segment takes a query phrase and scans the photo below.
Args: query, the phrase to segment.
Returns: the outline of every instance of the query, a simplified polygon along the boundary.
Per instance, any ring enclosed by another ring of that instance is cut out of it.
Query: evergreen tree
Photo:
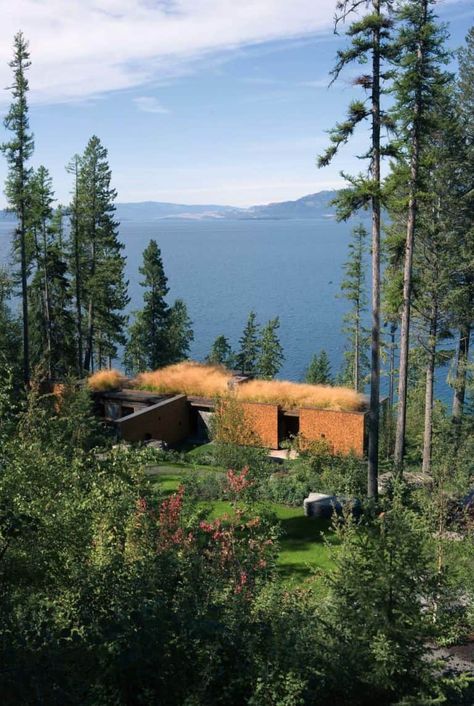
[[[398,405],[394,460],[397,470],[402,471],[405,437],[408,364],[412,289],[412,274],[417,212],[421,185],[420,164],[423,153],[437,125],[436,104],[448,78],[441,68],[446,61],[446,53],[444,49],[445,32],[437,24],[433,10],[434,0],[404,0],[398,10],[397,55],[395,64],[398,70],[394,84],[395,104],[393,115],[398,127],[398,162],[396,168],[400,181],[408,184],[406,199],[406,235],[404,255],[402,309],[401,315]]]
[[[40,166],[30,180],[30,210],[28,222],[28,231],[31,235],[34,245],[34,271],[29,292],[30,302],[31,360],[34,365],[42,365],[49,380],[56,379],[69,372],[73,363],[74,345],[73,317],[70,310],[71,302],[70,287],[67,275],[67,267],[61,242],[62,222],[53,212],[54,196],[51,177],[44,167]]]
[[[255,312],[251,311],[248,316],[247,322],[240,340],[240,349],[236,357],[236,361],[237,367],[243,374],[256,375],[258,371],[257,365],[260,347],[259,334],[260,328],[256,320],[256,316]]]
[[[82,311],[83,276],[86,264],[85,253],[82,247],[81,228],[82,224],[81,220],[80,175],[80,157],[77,153],[65,169],[74,176],[73,195],[70,207],[70,241],[68,245],[68,253],[74,293],[76,340],[76,366],[78,378],[83,376],[83,334]]]
[[[183,300],[177,299],[169,310],[165,328],[167,359],[167,364],[179,363],[188,357],[190,346],[194,338],[192,327],[192,323],[188,315],[186,304]]]
[[[13,71],[13,82],[11,89],[13,100],[4,121],[4,127],[12,133],[12,139],[2,145],[2,150],[6,157],[9,169],[5,190],[10,209],[15,212],[18,221],[14,241],[14,248],[19,254],[21,282],[23,344],[23,377],[25,385],[29,386],[30,374],[28,311],[28,267],[27,223],[29,204],[29,182],[32,170],[27,165],[34,149],[33,135],[29,132],[29,123],[27,97],[29,87],[26,73],[31,64],[29,58],[28,43],[20,31],[14,37],[14,58],[9,64]]]
[[[403,697],[420,689],[426,692],[432,684],[434,664],[427,658],[429,651],[428,643],[436,632],[435,607],[442,587],[441,578],[436,572],[431,539],[427,534],[424,522],[412,511],[404,507],[401,499],[396,497],[392,506],[376,518],[361,525],[349,517],[335,529],[341,544],[335,559],[335,570],[327,577],[331,593],[328,644],[345,666],[339,675],[338,689],[341,696],[340,703],[366,703],[375,704],[408,703]],[[415,703],[429,703],[422,698]]]
[[[344,317],[344,332],[348,336],[350,349],[346,354],[346,367],[343,377],[345,383],[353,386],[356,391],[361,391],[364,386],[365,373],[370,365],[365,351],[368,333],[362,322],[362,316],[367,304],[365,266],[365,260],[367,232],[362,224],[352,230],[352,239],[349,245],[349,259],[344,265],[345,278],[341,284],[342,296],[352,305],[349,311]]]
[[[129,329],[129,335],[125,350],[125,366],[129,372],[138,372],[146,370],[159,368],[168,363],[168,344],[166,338],[166,329],[169,316],[169,307],[166,301],[166,297],[169,291],[160,250],[155,240],[151,240],[143,253],[143,265],[138,269],[143,278],[140,283],[145,290],[143,297],[144,303],[143,309],[135,313],[135,319]]]
[[[258,376],[265,379],[273,379],[280,369],[284,359],[283,349],[278,337],[278,330],[280,326],[279,317],[270,320],[263,329],[260,341],[259,352],[257,363],[257,368]]]
[[[329,358],[325,350],[321,350],[320,355],[316,354],[314,355],[306,372],[305,378],[305,382],[309,384],[316,384],[329,385],[333,383]]]
[[[15,317],[11,309],[10,302],[13,290],[11,278],[5,269],[0,268],[0,362],[2,366],[13,370],[16,374],[18,365],[18,351],[21,346],[21,327],[20,323]]]
[[[127,283],[124,278],[125,258],[120,254],[124,246],[118,239],[118,224],[114,219],[116,191],[111,186],[111,172],[107,159],[107,151],[102,145],[98,137],[92,136],[80,160],[79,168],[78,211],[79,248],[83,258],[79,264],[81,271],[81,305],[86,309],[85,313],[86,325],[85,329],[84,370],[89,371],[108,362],[117,355],[117,346],[125,343],[124,327],[127,317],[122,313],[128,302]]]
[[[129,337],[126,345],[124,362],[128,372],[133,373],[149,369],[154,369],[185,360],[194,337],[186,305],[180,298],[170,307],[166,301],[166,297],[169,291],[160,250],[155,240],[151,240],[143,254],[143,265],[138,269],[143,277],[141,284],[145,289],[143,309],[135,313],[135,319],[129,329]]]
[[[335,81],[343,69],[354,62],[371,65],[370,74],[359,75],[353,82],[369,93],[370,106],[360,100],[352,100],[345,120],[337,124],[330,134],[331,145],[319,159],[319,167],[326,166],[333,158],[341,145],[345,144],[353,134],[356,127],[366,120],[370,120],[370,145],[365,157],[370,159],[368,174],[347,178],[352,188],[343,191],[338,201],[340,217],[347,218],[360,208],[370,206],[372,215],[372,288],[371,369],[368,452],[368,496],[376,498],[378,491],[378,473],[380,370],[380,262],[382,182],[381,177],[381,160],[384,150],[381,139],[381,127],[391,128],[391,122],[381,104],[381,84],[387,84],[391,77],[391,71],[385,69],[385,62],[392,57],[391,34],[391,20],[392,0],[370,0],[371,11],[361,17],[357,11],[368,4],[363,0],[338,0],[336,7],[336,25],[355,12],[357,18],[349,27],[347,33],[351,40],[350,48],[338,52],[338,60],[332,76]]]
[[[233,368],[235,360],[230,343],[224,335],[219,335],[215,340],[212,346],[209,354],[206,359],[206,362],[212,365],[222,365],[229,369]]]
[[[474,27],[470,28],[466,38],[466,43],[459,53],[459,78],[456,97],[464,144],[458,144],[457,149],[453,156],[457,158],[458,168],[463,178],[463,183],[459,193],[454,213],[458,215],[460,227],[453,233],[455,240],[457,257],[452,274],[453,280],[452,317],[457,328],[458,343],[453,384],[454,390],[452,410],[452,420],[459,427],[463,417],[469,359],[470,342],[474,320],[474,226],[472,216],[474,209],[474,190],[472,186],[474,179]]]

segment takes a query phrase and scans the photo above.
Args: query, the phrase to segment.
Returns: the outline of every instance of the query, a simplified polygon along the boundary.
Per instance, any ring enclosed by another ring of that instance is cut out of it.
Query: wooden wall
[[[300,424],[299,426],[300,432],[307,440],[318,440],[324,438],[329,444],[333,453],[349,454],[352,450],[357,456],[363,457],[365,449],[365,421],[368,413],[358,412],[349,412],[325,410],[320,410],[312,408],[304,408],[299,411]]]
[[[173,444],[183,440],[190,434],[190,415],[186,395],[178,395],[148,407],[115,421],[123,439],[131,442],[142,441],[150,438],[164,441],[169,444]]]

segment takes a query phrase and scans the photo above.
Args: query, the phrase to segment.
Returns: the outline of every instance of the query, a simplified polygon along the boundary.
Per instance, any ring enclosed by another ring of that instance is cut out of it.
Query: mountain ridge
[[[330,219],[335,217],[335,208],[329,204],[338,192],[335,190],[325,190],[293,200],[256,205],[246,208],[212,204],[197,205],[187,204],[179,204],[155,201],[131,202],[117,202],[116,214],[119,221],[180,219],[187,220],[212,220],[221,219],[244,220],[271,220],[314,219]]]

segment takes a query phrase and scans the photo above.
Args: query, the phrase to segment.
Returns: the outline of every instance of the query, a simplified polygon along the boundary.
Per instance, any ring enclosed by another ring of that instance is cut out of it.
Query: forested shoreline
[[[370,394],[367,459],[333,454],[324,441],[306,445],[300,434],[289,440],[287,457],[276,467],[249,426],[231,390],[217,401],[211,444],[196,449],[192,443],[170,450],[120,442],[112,428],[97,420],[87,379],[95,372],[118,364],[131,376],[187,360],[194,334],[185,301],[171,301],[157,233],[145,249],[139,271],[144,305],[130,316],[124,254],[115,213],[116,194],[106,147],[95,134],[66,167],[72,188],[70,204],[58,205],[48,166],[31,167],[35,144],[29,116],[29,44],[21,31],[14,37],[10,107],[4,116],[5,140],[1,147],[9,171],[4,191],[13,216],[12,267],[0,270],[0,690],[4,704],[116,704],[306,706],[328,700],[337,705],[472,704],[474,670],[453,669],[438,657],[440,649],[472,643],[474,631],[474,392],[471,342],[474,312],[474,27],[456,54],[447,50],[448,28],[439,21],[434,0],[336,0],[336,31],[346,34],[330,79],[335,82],[348,73],[353,94],[346,113],[328,133],[329,146],[317,159],[321,170],[355,140],[364,140],[360,173],[344,175],[347,185],[335,198],[340,221],[370,215],[352,230],[340,294],[348,306],[341,328],[347,347],[342,370],[332,371],[326,351],[319,349],[308,363],[306,382],[313,385],[341,385]],[[223,330],[213,343],[205,362],[261,380],[274,380],[284,361],[278,312],[262,326],[255,311],[250,311],[236,351]],[[311,491],[344,498],[344,509],[315,533],[290,513]],[[285,538],[294,532],[294,554],[299,544],[319,549],[308,564],[283,566]],[[448,370],[453,399],[446,405],[435,397],[436,375]],[[380,411],[381,366],[389,372],[388,404]]]

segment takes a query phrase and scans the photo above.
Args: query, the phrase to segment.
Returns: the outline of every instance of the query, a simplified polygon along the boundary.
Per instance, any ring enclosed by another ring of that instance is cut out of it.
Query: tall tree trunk
[[[372,176],[376,191],[372,199],[372,316],[371,339],[371,377],[368,446],[368,497],[378,499],[378,469],[380,385],[380,228],[381,224],[379,191],[380,187],[380,28],[376,28],[373,35],[374,45],[372,63]],[[373,5],[375,14],[380,15],[380,0],[374,0]]]
[[[426,368],[425,402],[424,419],[423,459],[422,468],[423,473],[430,474],[432,451],[432,429],[433,407],[434,376],[435,372],[435,361],[437,341],[437,307],[435,304],[431,313],[430,328],[430,332],[428,346],[428,358]]]
[[[471,330],[470,323],[465,323],[460,327],[459,332],[458,354],[457,358],[456,367],[455,385],[453,398],[452,413],[452,420],[455,425],[460,425],[462,420],[466,386],[467,369],[469,354],[470,340]]]
[[[398,406],[395,443],[394,462],[397,473],[401,474],[403,470],[403,461],[405,441],[407,401],[408,364],[411,304],[412,271],[414,242],[417,210],[417,196],[420,150],[419,122],[422,106],[422,94],[419,80],[417,88],[414,109],[411,148],[410,179],[409,187],[404,269],[400,345],[399,381],[398,390]],[[417,51],[418,70],[421,71],[423,60],[421,41],[419,41]],[[426,24],[428,5],[427,0],[422,0],[424,13],[424,24]]]
[[[20,233],[21,283],[22,307],[22,316],[23,320],[22,324],[23,336],[23,377],[25,386],[29,388],[30,380],[29,336],[28,305],[27,263],[26,252],[25,208],[23,202],[20,211],[20,220],[19,227]]]
[[[75,184],[75,206],[74,229],[73,237],[74,241],[75,296],[77,341],[77,372],[79,377],[82,377],[83,369],[83,343],[82,320],[82,311],[81,292],[82,284],[80,254],[80,246],[79,242],[80,236],[79,213],[79,186],[78,182],[79,176],[78,159],[76,156],[74,164]]]
[[[89,300],[88,311],[87,337],[86,350],[84,362],[84,369],[88,372],[93,372],[94,366],[93,354],[94,338],[94,324],[95,312],[93,290]],[[93,283],[96,270],[96,243],[95,220],[95,208],[91,231],[92,243],[91,264],[90,281]]]
[[[359,311],[357,311],[356,318],[356,323],[354,345],[355,348],[354,353],[354,389],[359,392],[360,380],[360,330],[359,315]]]
[[[44,300],[45,322],[46,343],[47,353],[47,368],[49,381],[52,381],[52,353],[51,330],[51,306],[49,290],[47,252],[47,244],[46,225],[43,221],[42,225],[43,247],[43,266],[44,288]]]

